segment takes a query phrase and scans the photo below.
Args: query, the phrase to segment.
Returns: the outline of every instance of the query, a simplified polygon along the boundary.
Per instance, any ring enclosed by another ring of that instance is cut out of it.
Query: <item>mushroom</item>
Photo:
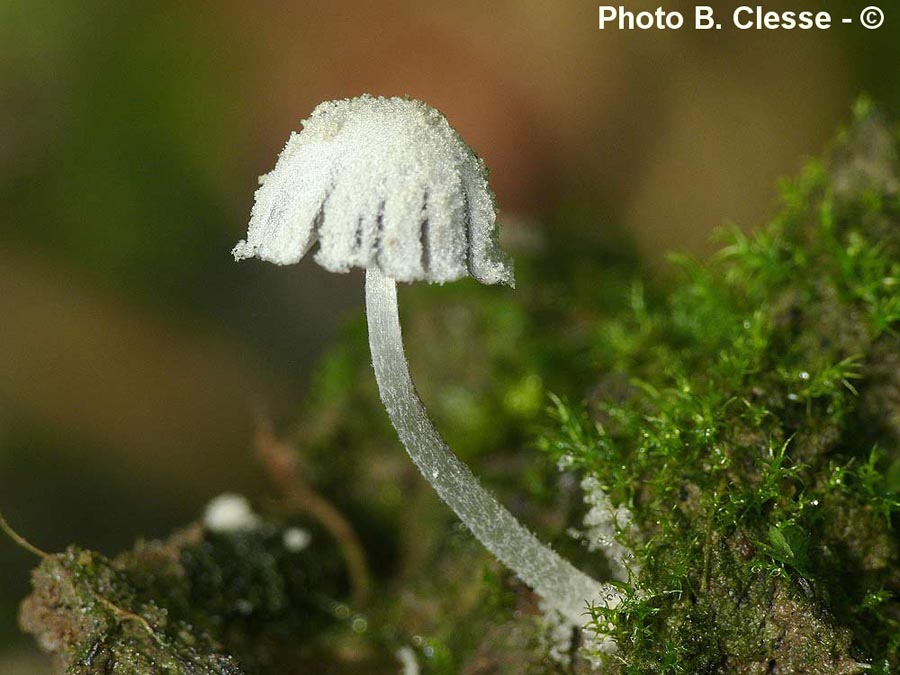
[[[329,271],[346,272],[353,266],[366,269],[365,290],[370,349],[381,398],[396,431],[415,465],[478,540],[566,619],[578,625],[589,603],[615,608],[622,598],[619,591],[586,575],[541,542],[485,490],[466,465],[456,457],[433,424],[413,385],[404,351],[397,305],[396,281],[444,283],[470,275],[482,283],[514,285],[512,262],[499,248],[494,199],[483,164],[438,111],[422,102],[404,98],[362,97],[320,103],[298,133],[292,133],[273,171],[260,179],[246,240],[238,243],[233,252],[236,260],[253,257],[279,264],[295,264],[318,242],[315,260]]]

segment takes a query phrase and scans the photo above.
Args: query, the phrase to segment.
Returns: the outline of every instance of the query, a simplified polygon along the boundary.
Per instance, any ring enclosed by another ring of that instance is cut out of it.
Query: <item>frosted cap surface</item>
[[[466,145],[440,112],[420,101],[403,98],[380,98],[364,95],[356,98],[325,102],[316,107],[299,132],[292,133],[272,172],[260,178],[246,238],[232,250],[236,260],[254,257],[278,264],[295,264],[318,243],[315,261],[332,272],[347,272],[350,268],[376,266],[386,275],[400,281],[449,282],[469,275],[486,284],[514,284],[512,262],[499,247],[494,195],[487,182],[484,162]]]

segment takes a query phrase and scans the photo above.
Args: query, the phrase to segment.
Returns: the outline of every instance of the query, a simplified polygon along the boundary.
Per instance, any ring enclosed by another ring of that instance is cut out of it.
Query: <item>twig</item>
[[[10,526],[2,512],[0,512],[0,529],[17,545],[21,548],[43,559],[49,558],[50,554],[36,547],[18,533]]]
[[[310,514],[328,531],[338,544],[345,561],[353,590],[353,602],[357,605],[364,605],[370,592],[370,577],[365,552],[353,528],[341,512],[330,502],[313,490],[301,476],[297,450],[275,436],[270,420],[263,414],[258,414],[255,443],[258,456],[283,495],[284,502],[290,509]]]
[[[708,589],[711,573],[711,558],[712,536],[712,528],[714,512],[714,508],[710,508],[705,525],[705,533],[703,549],[703,576],[701,580],[701,593],[705,593]]]
[[[165,646],[165,642],[149,622],[149,621],[142,616],[134,612],[121,607],[98,593],[95,596],[99,602],[111,612],[119,617],[121,621],[132,621],[142,626],[154,640],[162,646]]]

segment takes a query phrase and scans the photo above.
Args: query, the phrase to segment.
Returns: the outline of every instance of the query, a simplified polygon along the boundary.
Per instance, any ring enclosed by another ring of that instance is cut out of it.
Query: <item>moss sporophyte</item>
[[[278,264],[296,263],[317,243],[316,261],[330,271],[345,272],[354,266],[366,269],[365,291],[371,355],[382,402],[402,442],[419,471],[482,544],[575,626],[584,623],[589,605],[614,608],[622,597],[616,588],[587,576],[542,543],[483,488],[465,464],[453,453],[434,426],[412,383],[402,342],[397,306],[396,281],[442,283],[470,276],[485,284],[514,284],[512,264],[499,248],[494,198],[482,163],[438,111],[419,101],[397,98],[362,97],[323,103],[316,108],[300,133],[292,134],[273,171],[261,179],[247,237],[234,248],[235,259],[255,257]]]

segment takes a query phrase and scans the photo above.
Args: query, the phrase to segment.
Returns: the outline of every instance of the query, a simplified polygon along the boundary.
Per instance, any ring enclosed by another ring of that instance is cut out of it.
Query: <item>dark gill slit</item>
[[[463,189],[462,192],[464,203],[465,225],[464,230],[466,258],[466,269],[468,274],[473,277],[475,276],[473,272],[472,265],[473,256],[471,226],[472,228],[472,218],[468,190]]]
[[[362,239],[363,235],[362,231],[363,223],[363,216],[359,215],[358,221],[355,233],[353,252],[359,252],[362,246]]]
[[[317,252],[321,247],[320,233],[324,220],[326,205],[334,189],[333,184],[327,191],[321,203],[318,211],[313,220],[310,247],[313,247],[313,252]]]
[[[428,193],[426,189],[423,198],[422,212],[424,215],[420,225],[420,232],[419,236],[421,251],[420,263],[424,274],[427,275],[429,272],[431,262],[430,239],[430,224],[427,215]]]
[[[379,204],[376,220],[376,230],[372,246],[373,249],[371,257],[380,269],[382,265],[381,256],[381,243],[383,236],[384,225],[383,222],[385,202],[383,201]]]

